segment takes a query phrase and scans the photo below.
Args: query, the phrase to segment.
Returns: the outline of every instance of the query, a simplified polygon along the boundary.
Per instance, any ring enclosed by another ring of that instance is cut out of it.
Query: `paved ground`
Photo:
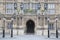
[[[53,36],[49,38],[47,36],[43,36],[35,35],[23,35],[15,36],[12,38],[11,39],[10,35],[6,35],[5,39],[4,37],[3,39],[1,34],[0,36],[0,40],[60,40],[60,38],[55,38],[57,37]]]

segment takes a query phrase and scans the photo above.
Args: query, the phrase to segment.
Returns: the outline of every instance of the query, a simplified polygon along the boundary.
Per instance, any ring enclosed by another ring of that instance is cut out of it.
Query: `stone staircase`
[[[49,37],[45,36],[40,35],[42,36],[38,35],[21,35],[15,36],[11,38],[10,35],[6,35],[6,37],[4,38],[0,37],[0,40],[60,40],[60,38],[47,38]]]

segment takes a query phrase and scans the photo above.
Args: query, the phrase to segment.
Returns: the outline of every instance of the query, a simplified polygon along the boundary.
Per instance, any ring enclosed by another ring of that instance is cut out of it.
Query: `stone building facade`
[[[56,29],[58,29],[58,33],[59,33],[60,23],[60,0],[0,0],[0,33],[2,33],[2,30],[5,29],[5,33],[7,34],[11,34],[10,30],[11,32],[11,28],[13,28],[13,34],[16,35],[23,35],[28,34],[41,35],[48,35],[48,28],[51,35],[53,32],[55,34],[56,33]],[[48,22],[49,20],[49,24]],[[57,22],[56,23],[56,21],[57,21]]]

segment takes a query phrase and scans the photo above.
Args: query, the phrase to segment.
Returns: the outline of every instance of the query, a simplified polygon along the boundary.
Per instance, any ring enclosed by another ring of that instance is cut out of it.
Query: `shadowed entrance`
[[[30,33],[28,34],[33,33],[34,33],[35,24],[34,21],[30,20],[28,20],[26,24],[27,28],[26,33]]]

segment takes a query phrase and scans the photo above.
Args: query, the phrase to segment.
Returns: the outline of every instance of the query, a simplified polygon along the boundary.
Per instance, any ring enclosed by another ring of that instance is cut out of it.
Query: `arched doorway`
[[[26,32],[26,33],[30,33],[29,34],[33,33],[34,34],[35,25],[34,21],[30,20],[28,20],[26,24],[26,29],[27,27]]]

